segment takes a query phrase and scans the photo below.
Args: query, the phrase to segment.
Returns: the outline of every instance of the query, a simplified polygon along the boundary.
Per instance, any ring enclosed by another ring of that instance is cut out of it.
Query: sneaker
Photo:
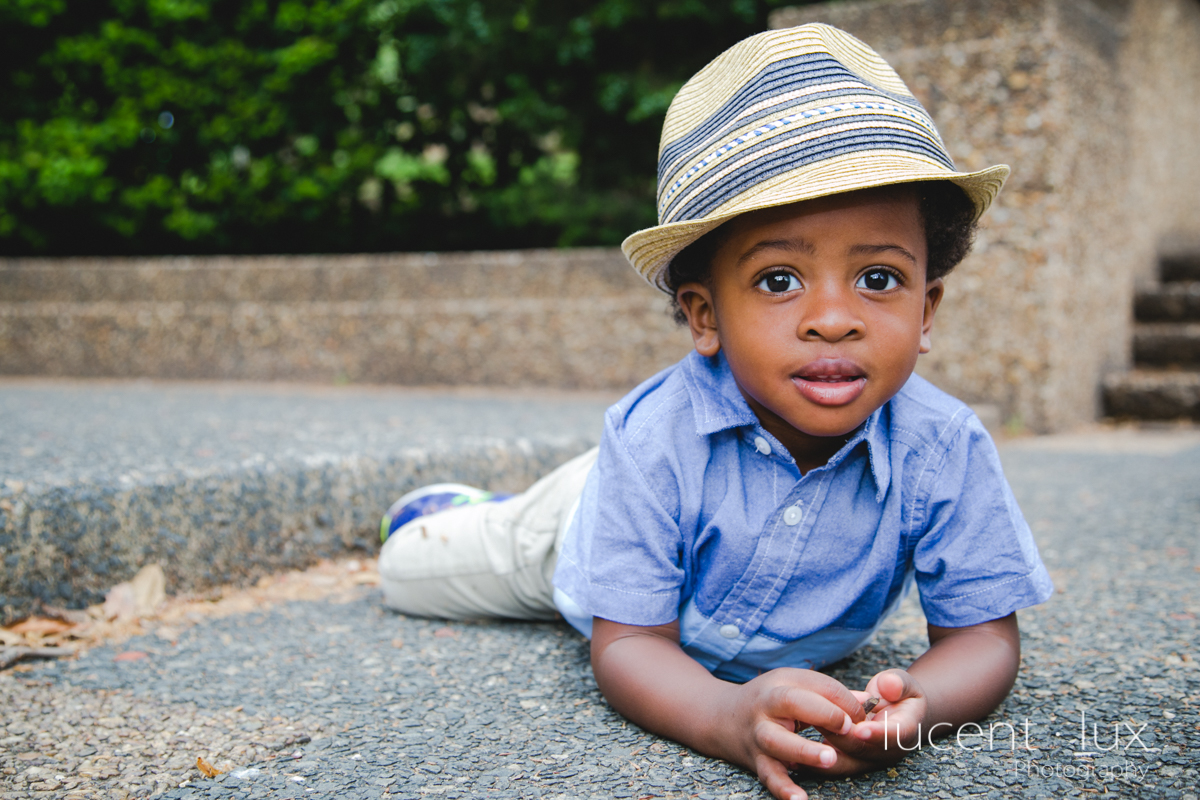
[[[497,502],[511,498],[513,494],[495,493],[460,484],[444,483],[428,486],[409,492],[396,501],[383,516],[380,529],[381,541],[385,542],[395,530],[414,519],[454,507],[490,502]]]

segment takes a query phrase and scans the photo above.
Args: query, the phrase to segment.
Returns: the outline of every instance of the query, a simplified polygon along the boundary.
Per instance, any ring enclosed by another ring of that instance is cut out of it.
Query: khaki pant
[[[386,541],[379,557],[379,572],[387,605],[405,614],[450,619],[465,619],[489,617],[534,620],[553,619],[556,615],[552,578],[562,539],[598,451],[596,447],[554,470],[523,493],[508,500],[456,507],[413,520],[395,531]]]

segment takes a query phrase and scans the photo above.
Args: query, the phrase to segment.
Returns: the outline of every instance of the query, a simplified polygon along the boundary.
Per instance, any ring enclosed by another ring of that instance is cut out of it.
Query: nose
[[[822,282],[809,288],[797,332],[799,338],[808,341],[838,342],[843,340],[860,338],[865,330],[864,323],[858,311],[859,299],[850,287]]]

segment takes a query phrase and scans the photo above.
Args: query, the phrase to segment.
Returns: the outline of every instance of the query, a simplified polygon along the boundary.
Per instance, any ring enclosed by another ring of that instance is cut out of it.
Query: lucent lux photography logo
[[[998,749],[1036,751],[1040,749],[1030,742],[1036,726],[1027,718],[1017,725],[1002,721],[989,723],[986,730],[978,723],[966,723],[959,726],[953,737],[954,744],[941,744],[932,740],[928,746],[943,751],[955,749],[992,751]],[[1079,746],[1071,754],[1078,757],[1100,756],[1110,753],[1124,754],[1136,745],[1143,752],[1157,752],[1157,748],[1148,747],[1142,738],[1150,724],[1125,721],[1111,723],[1111,740],[1106,727],[1102,733],[1099,723],[1092,722],[1089,732],[1087,711],[1081,709],[1078,732],[1070,739]],[[898,742],[896,746],[905,751],[920,750],[927,739],[919,722],[917,742],[909,748]],[[928,738],[939,736],[941,728],[953,728],[952,723],[942,722],[928,728]],[[891,731],[887,709],[883,709],[882,715],[885,729]],[[1061,732],[1055,732],[1055,738],[1062,738]],[[897,723],[896,728],[898,734],[901,727]],[[885,739],[885,750],[890,746]]]
[[[1080,710],[1078,720],[1063,720],[1071,724],[1067,730],[1041,729],[1027,718],[1019,723],[999,721],[986,724],[966,723],[953,730],[950,723],[939,723],[928,729],[928,734],[918,725],[919,738],[910,747],[898,742],[894,745],[907,752],[928,747],[940,751],[961,750],[979,752],[1008,751],[1014,754],[1027,753],[1028,757],[1015,759],[1011,767],[1019,775],[1071,780],[1130,781],[1143,781],[1151,767],[1141,759],[1133,760],[1129,757],[1160,752],[1158,748],[1149,746],[1144,738],[1154,739],[1150,723],[1129,720],[1099,723],[1090,718],[1086,710]],[[1034,755],[1051,755],[1065,747],[1073,762],[1036,761]],[[885,726],[891,731],[886,708],[881,715]],[[1105,757],[1104,763],[1095,763],[1093,759]],[[940,734],[946,737],[940,741],[931,739]],[[1055,747],[1047,747],[1044,742],[1047,738]],[[1121,758],[1114,762],[1112,756]]]

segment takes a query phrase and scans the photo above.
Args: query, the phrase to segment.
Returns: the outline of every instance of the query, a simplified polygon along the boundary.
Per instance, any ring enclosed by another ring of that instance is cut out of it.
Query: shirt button
[[[759,453],[765,455],[770,455],[772,451],[769,443],[762,436],[757,436],[754,441],[754,444]]]
[[[719,632],[722,637],[729,639],[734,639],[740,636],[740,631],[736,625],[730,624],[726,624],[720,627]]]
[[[802,517],[802,510],[796,505],[794,505],[789,507],[784,511],[783,520],[787,526],[794,526],[799,523]]]

